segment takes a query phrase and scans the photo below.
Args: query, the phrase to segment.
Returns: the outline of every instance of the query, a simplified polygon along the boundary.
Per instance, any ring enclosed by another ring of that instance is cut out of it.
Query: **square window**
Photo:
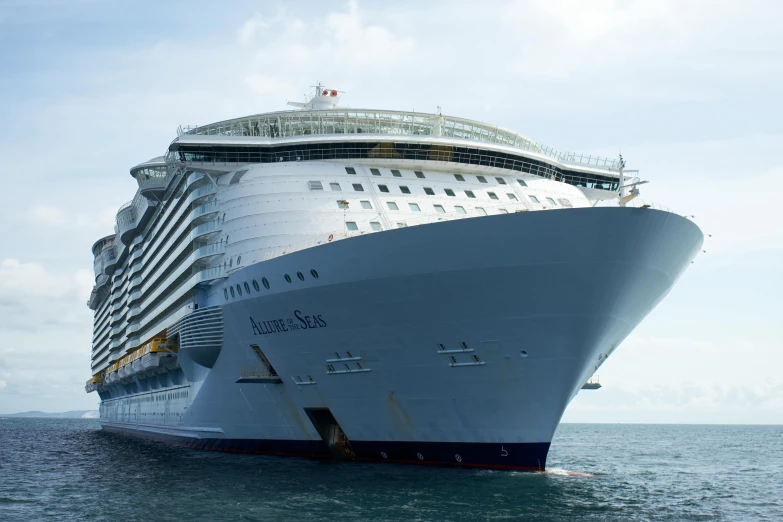
[[[370,170],[372,175],[379,176],[381,176],[380,170],[376,168],[371,168]]]
[[[414,175],[415,174],[417,178],[424,179],[425,177],[425,175],[420,171],[414,171]]]
[[[391,170],[392,175],[395,177],[402,177],[402,176],[399,170]]]
[[[389,190],[387,186],[385,185],[378,185],[380,192],[389,193]]]
[[[510,200],[515,200],[516,202],[517,198],[516,195],[512,193],[507,193],[507,195]]]
[[[535,203],[540,203],[537,197],[533,195],[529,195],[530,200]]]
[[[309,181],[308,183],[310,191],[311,190],[323,190],[323,186],[321,182],[322,181]]]
[[[355,169],[352,167],[345,167],[346,173],[348,174],[355,175],[356,173]]]
[[[330,187],[332,191],[341,191],[341,187],[340,187],[339,183],[330,183]]]
[[[358,226],[357,226],[356,222],[346,222],[346,226],[347,230],[355,231],[358,230]]]
[[[433,195],[435,194],[432,188],[426,187],[424,187],[424,192],[428,195]]]
[[[518,182],[520,186],[527,187],[527,185],[525,181],[520,179],[517,179]]]
[[[504,185],[506,184],[506,181],[501,177],[497,177],[495,178],[499,184]]]
[[[450,196],[454,197],[455,195],[454,191],[451,189],[444,189],[444,192],[449,196]]]
[[[400,186],[400,189],[403,194],[409,194],[411,193],[409,188],[406,186]]]
[[[476,207],[476,211],[481,215],[487,216],[487,213],[484,208],[480,207]]]
[[[382,229],[381,224],[378,222],[370,222],[371,229],[374,231],[381,231]]]
[[[547,201],[553,206],[556,206],[555,200],[550,197],[546,197]]]
[[[476,197],[473,191],[467,190],[465,192],[466,196],[470,198],[474,198]]]
[[[354,184],[352,185],[355,191],[364,191],[363,186],[360,184]]]
[[[398,222],[397,225],[398,228],[402,228],[407,227],[407,224],[403,222]]]
[[[420,208],[418,204],[414,203],[409,203],[409,206],[410,210],[416,212],[420,212]]]
[[[493,192],[488,192],[489,197],[494,200],[498,200],[499,199],[497,195]]]
[[[458,174],[454,174],[455,179],[458,181],[465,181],[464,177],[462,175]]]
[[[390,210],[400,210],[395,202],[388,201],[390,202],[387,202],[387,205]]]
[[[363,209],[371,209],[373,208],[371,203],[368,201],[362,201],[360,202]]]
[[[437,213],[445,213],[445,210],[443,206],[441,205],[434,205],[434,207]]]
[[[483,183],[487,183],[487,180],[482,176],[476,176],[479,182]]]
[[[558,198],[558,202],[564,207],[568,207],[570,208],[573,206],[569,199],[565,198]]]
[[[455,206],[455,209],[457,213],[462,214],[466,214],[466,210],[461,206]]]
[[[349,206],[349,202],[345,200],[338,200],[337,203],[339,208],[343,209],[347,209]]]
[[[508,211],[505,209],[502,208],[497,210],[501,213],[508,214]]]

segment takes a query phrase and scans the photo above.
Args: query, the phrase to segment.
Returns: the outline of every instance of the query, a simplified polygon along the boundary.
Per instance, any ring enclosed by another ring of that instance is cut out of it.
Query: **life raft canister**
[[[323,90],[322,94],[323,96],[327,96],[329,94],[329,90],[325,90],[327,89]]]
[[[336,90],[331,90],[331,93],[330,93],[332,97],[336,97],[338,93],[337,92]]]

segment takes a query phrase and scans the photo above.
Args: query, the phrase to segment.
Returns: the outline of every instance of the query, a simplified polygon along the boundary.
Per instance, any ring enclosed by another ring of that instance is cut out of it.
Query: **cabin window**
[[[236,284],[236,286],[237,292],[239,296],[242,296],[242,289],[240,284]]]
[[[487,183],[487,180],[482,176],[476,176],[478,181],[482,183]]]
[[[298,271],[297,273],[297,277],[301,280],[299,281],[303,281],[306,279],[301,271]]]
[[[399,170],[391,170],[392,175],[395,177],[402,177],[402,176]]]
[[[228,291],[225,287],[224,289],[224,295],[226,300],[228,300]]]
[[[524,180],[518,179],[517,180],[520,186],[526,187],[528,186]]]
[[[232,298],[236,297],[235,296],[235,292],[233,286],[231,287],[229,287],[230,293]]]
[[[438,213],[445,213],[445,210],[443,206],[441,205],[434,205],[435,211]]]
[[[505,209],[501,208],[497,210],[499,211],[499,212],[504,214],[508,214],[508,211]]]
[[[371,229],[374,231],[381,231],[382,229],[381,224],[378,222],[370,222]]]
[[[243,285],[246,293],[250,294],[250,287],[248,283],[246,282],[244,282]]]
[[[516,195],[512,193],[507,193],[508,198],[511,200],[512,200],[516,201],[517,199]]]
[[[362,209],[371,209],[373,208],[371,203],[368,201],[360,201]]]
[[[490,199],[497,200],[499,199],[497,195],[493,192],[488,192],[488,197],[489,195]]]
[[[346,226],[347,230],[355,231],[358,230],[358,227],[356,222],[346,222]]]
[[[330,182],[330,187],[332,191],[341,191],[341,187],[340,187],[339,183],[332,182],[331,184]]]
[[[455,206],[455,211],[460,214],[466,214],[466,210],[461,206]]]
[[[464,177],[462,175],[458,174],[454,174],[455,179],[458,181],[465,181]]]
[[[316,279],[319,278],[318,272],[314,269],[311,269],[310,272],[312,276]]]
[[[454,191],[451,189],[444,189],[444,192],[449,196],[454,197],[455,195]]]
[[[264,276],[262,279],[262,283],[265,288],[268,289],[270,288],[270,286],[268,281]]]
[[[284,279],[289,283],[293,282],[289,274],[284,274]]]
[[[558,198],[559,199],[557,201],[564,207],[572,208],[572,204],[569,199],[565,198]]]
[[[338,200],[337,203],[339,208],[343,209],[347,209],[349,206],[349,205],[348,201],[342,200]]]
[[[378,185],[378,187],[380,191],[385,193],[389,193],[389,190],[387,186],[385,185]]]
[[[499,184],[504,185],[506,184],[506,181],[501,177],[497,177],[495,178]]]
[[[261,290],[260,289],[258,282],[254,279],[252,282],[253,287],[257,292]]]
[[[381,173],[379,169],[375,168],[371,168],[370,170],[372,175],[379,176],[381,176]]]
[[[409,188],[406,186],[400,186],[400,191],[404,194],[409,194],[411,193]]]
[[[432,188],[428,187],[423,187],[425,194],[430,195],[435,195],[435,194]]]
[[[387,205],[390,210],[399,210],[399,209],[396,203],[389,201],[391,202],[387,202]]]
[[[467,190],[466,189],[465,193],[468,198],[474,198],[476,197],[473,191]]]
[[[397,225],[398,228],[402,228],[407,227],[407,224],[403,222],[398,222]]]
[[[421,211],[419,205],[415,203],[409,203],[409,206],[410,210],[415,212],[419,212]]]
[[[355,191],[364,191],[362,184],[358,184],[358,183],[352,185]]]
[[[480,214],[486,216],[487,214],[486,210],[484,208],[480,207],[476,207],[476,211]]]
[[[547,201],[553,206],[556,206],[555,200],[550,197],[546,197]]]
[[[355,175],[356,173],[355,169],[352,167],[345,167],[345,170],[347,174]]]
[[[538,204],[539,203],[540,203],[537,197],[533,195],[531,195],[527,196],[529,197],[531,201]]]
[[[417,178],[424,179],[425,179],[425,176],[423,172],[419,171],[414,171],[414,175],[415,174]]]
[[[323,186],[321,182],[322,181],[309,181],[308,183],[310,191],[311,190],[323,190]]]

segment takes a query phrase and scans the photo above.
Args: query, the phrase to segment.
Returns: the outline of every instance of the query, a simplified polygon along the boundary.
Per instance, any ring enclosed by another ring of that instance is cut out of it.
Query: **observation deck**
[[[349,134],[369,134],[387,136],[412,136],[446,138],[500,145],[538,154],[564,164],[610,170],[616,170],[619,166],[617,159],[559,151],[537,143],[522,135],[507,129],[472,120],[436,114],[396,111],[338,108],[322,110],[284,111],[260,114],[228,120],[203,126],[180,126],[177,131],[178,137],[197,136],[288,138],[307,136],[343,136]]]
[[[159,200],[164,194],[168,181],[165,157],[161,156],[152,159],[138,165],[130,169],[130,173],[136,180],[138,184],[140,193],[148,199]]]

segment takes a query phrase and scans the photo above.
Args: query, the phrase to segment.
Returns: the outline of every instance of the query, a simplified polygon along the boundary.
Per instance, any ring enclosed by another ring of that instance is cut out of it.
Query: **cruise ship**
[[[93,243],[95,285],[87,304],[94,313],[91,375],[85,390],[100,395],[100,422],[103,430],[195,448],[245,453],[518,470],[544,470],[552,437],[568,404],[647,314],[662,300],[702,246],[703,232],[686,217],[642,203],[637,198],[641,181],[618,160],[560,152],[495,125],[440,114],[341,107],[342,92],[318,85],[312,97],[289,110],[242,117],[203,126],[181,127],[163,155],[129,169],[139,186],[134,198],[117,211],[115,232]]]

